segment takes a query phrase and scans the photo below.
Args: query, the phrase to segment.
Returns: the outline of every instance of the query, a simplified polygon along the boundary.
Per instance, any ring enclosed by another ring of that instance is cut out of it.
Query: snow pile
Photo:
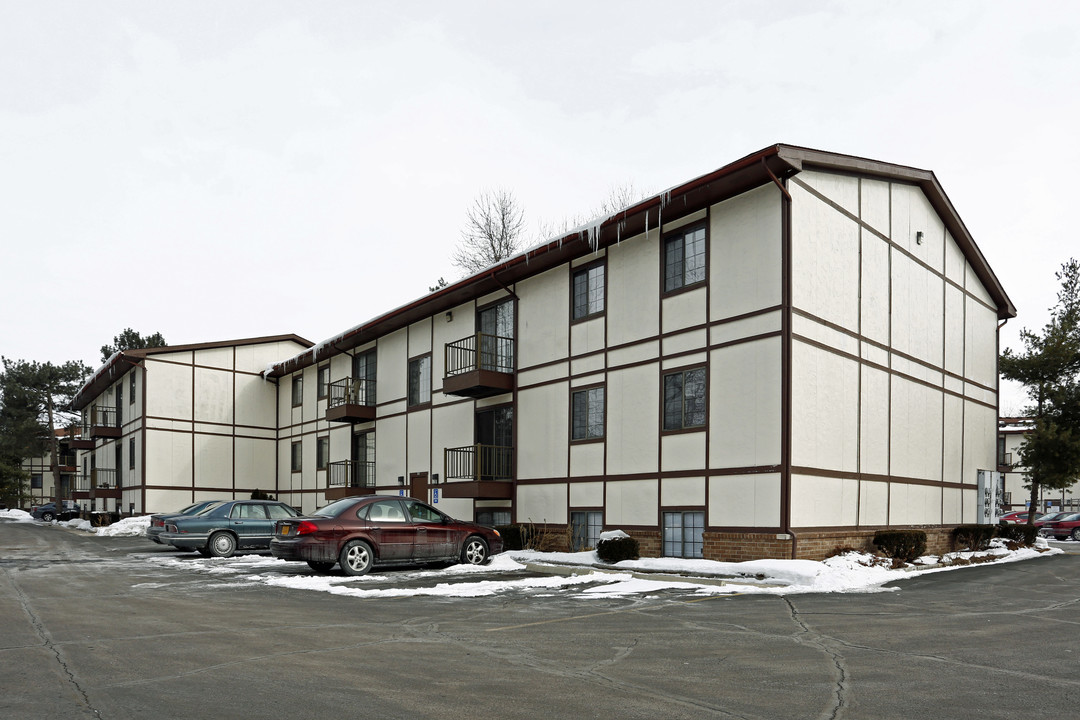
[[[54,524],[78,530],[92,532],[93,529],[90,521],[79,519],[74,519],[66,521],[54,521]]]
[[[144,535],[150,524],[150,515],[125,518],[109,525],[95,528],[94,530],[98,536],[107,536],[111,537],[124,536],[139,536]]]
[[[31,514],[22,510],[16,509],[9,509],[5,510],[0,510],[0,520],[6,520],[18,522],[32,522],[33,518]]]

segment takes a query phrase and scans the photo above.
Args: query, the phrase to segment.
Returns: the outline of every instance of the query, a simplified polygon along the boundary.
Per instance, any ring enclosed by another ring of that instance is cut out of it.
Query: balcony
[[[91,480],[90,476],[83,474],[79,474],[74,477],[72,495],[72,499],[79,500],[90,499]]]
[[[514,338],[476,333],[476,334],[445,345],[445,376],[443,382],[443,392],[447,394],[475,398],[482,398],[509,392],[514,388]]]
[[[77,469],[77,462],[75,454],[65,453],[57,454],[57,463],[50,463],[50,470],[55,470],[58,466],[61,473],[74,473]]]
[[[444,449],[444,468],[446,482],[442,484],[443,497],[450,498],[497,499],[512,499],[513,491],[513,447],[478,445]]]
[[[349,497],[375,494],[375,463],[371,461],[339,461],[329,463],[327,477],[326,500],[331,501]]]
[[[90,429],[90,438],[120,438],[122,433],[118,421],[118,415],[115,408],[102,408],[94,407],[91,412]]]
[[[998,472],[1010,472],[1013,467],[1013,460],[1011,452],[1006,452],[1004,453],[1000,453],[998,457]]]
[[[90,427],[88,425],[80,427],[70,428],[68,446],[73,450],[93,450],[95,446],[95,441],[90,435]]]
[[[328,421],[349,422],[353,423],[374,421],[376,416],[375,400],[376,396],[376,385],[374,380],[346,378],[328,384],[328,400],[325,418]]]
[[[94,499],[110,498],[121,499],[121,491],[118,481],[118,474],[115,469],[107,468],[96,468],[91,471],[90,482],[90,491],[89,498]]]

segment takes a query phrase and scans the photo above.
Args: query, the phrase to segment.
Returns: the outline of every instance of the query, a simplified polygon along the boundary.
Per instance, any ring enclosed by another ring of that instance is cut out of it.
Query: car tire
[[[1074,541],[1080,541],[1080,527],[1073,529],[1071,536]]]
[[[44,522],[50,522],[55,519],[55,515],[50,512],[43,512],[41,518]]]
[[[211,556],[225,558],[231,557],[236,552],[237,542],[234,536],[227,532],[216,532],[209,537],[206,548]]]
[[[307,563],[311,569],[318,573],[324,573],[330,570],[334,566],[335,562],[309,561]]]
[[[461,564],[480,565],[487,564],[490,560],[489,550],[488,545],[484,539],[478,536],[471,536],[466,539],[461,551],[460,560]]]
[[[372,547],[362,540],[352,540],[345,544],[339,555],[339,564],[346,575],[355,576],[365,575],[372,567],[374,558]]]

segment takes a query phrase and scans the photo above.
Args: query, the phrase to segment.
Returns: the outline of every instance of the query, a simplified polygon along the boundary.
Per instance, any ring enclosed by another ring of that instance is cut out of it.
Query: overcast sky
[[[1053,274],[1068,257],[1079,254],[1070,171],[1079,165],[1080,5],[1074,2],[549,2],[61,2],[0,0],[0,331],[0,354],[15,358],[100,365],[99,347],[128,326],[178,344],[292,333],[316,342],[424,294],[439,277],[458,278],[449,260],[470,202],[484,188],[509,188],[525,207],[529,230],[588,212],[618,183],[658,192],[779,141],[933,170],[1020,312],[1002,331],[1002,347],[1016,346],[1020,327],[1042,327],[1057,288]],[[1006,394],[1003,415],[1020,407]]]

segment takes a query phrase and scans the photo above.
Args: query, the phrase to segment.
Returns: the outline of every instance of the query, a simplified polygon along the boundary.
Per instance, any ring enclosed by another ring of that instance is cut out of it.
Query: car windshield
[[[355,498],[345,498],[328,504],[314,511],[313,516],[328,517],[336,517],[349,508],[356,505],[359,501]]]
[[[1060,518],[1055,519],[1054,522],[1069,522],[1073,521],[1080,520],[1080,513],[1073,513]]]
[[[231,503],[222,502],[215,505],[213,505],[200,512],[196,513],[195,517],[227,517],[232,506]]]

